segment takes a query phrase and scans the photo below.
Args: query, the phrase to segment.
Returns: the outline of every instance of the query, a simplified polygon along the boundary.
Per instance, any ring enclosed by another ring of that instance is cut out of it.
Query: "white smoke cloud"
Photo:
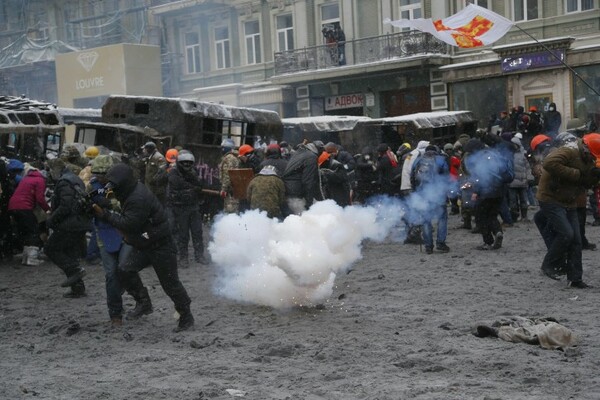
[[[250,211],[240,215],[230,214],[222,216],[213,226],[212,239],[208,247],[213,261],[219,268],[220,273],[216,283],[216,293],[235,300],[280,308],[316,305],[326,300],[332,292],[336,275],[349,269],[361,256],[361,244],[364,239],[381,240],[385,239],[391,227],[399,223],[401,214],[392,215],[393,207],[385,207],[386,213],[378,213],[377,208],[353,206],[343,208],[329,200],[317,203],[300,216],[292,215],[281,222],[268,218],[264,212]]]
[[[424,216],[439,212],[440,204],[444,204],[447,193],[456,185],[445,179],[425,187],[402,199],[384,196],[375,196],[364,206],[351,206],[343,208],[331,200],[314,203],[311,208],[300,215],[291,215],[283,221],[267,218],[266,213],[253,210],[240,215],[234,214],[221,215],[213,225],[211,242],[208,247],[212,260],[220,270],[215,285],[216,293],[230,299],[282,309],[298,306],[312,306],[323,303],[331,296],[337,274],[347,271],[361,256],[361,244],[366,239],[381,241],[389,237],[393,240],[404,240],[406,233],[401,233],[405,223],[420,224]]]

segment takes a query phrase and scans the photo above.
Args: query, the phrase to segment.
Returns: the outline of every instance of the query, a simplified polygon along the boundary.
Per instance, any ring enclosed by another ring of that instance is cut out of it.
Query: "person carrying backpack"
[[[432,221],[437,219],[436,250],[446,253],[451,250],[446,244],[448,215],[446,204],[447,196],[450,186],[449,166],[446,157],[440,153],[437,147],[433,145],[428,145],[425,150],[424,154],[418,158],[413,165],[411,180],[415,191],[409,200],[409,206],[419,218],[422,225],[422,234],[427,254],[433,254],[433,232]]]
[[[503,233],[498,217],[507,186],[514,178],[514,159],[511,148],[508,143],[493,135],[487,135],[483,142],[491,146],[476,151],[464,160],[464,169],[469,173],[469,184],[472,190],[471,199],[475,204],[475,216],[476,224],[480,229],[484,244],[476,248],[480,250],[495,250],[502,247]]]

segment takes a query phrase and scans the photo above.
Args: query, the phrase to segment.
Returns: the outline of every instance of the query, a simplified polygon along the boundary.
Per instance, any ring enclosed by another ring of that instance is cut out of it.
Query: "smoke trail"
[[[233,214],[223,215],[215,222],[208,250],[219,271],[215,286],[216,293],[231,299],[283,309],[295,306],[313,306],[321,303],[331,296],[337,274],[348,270],[352,264],[361,258],[361,245],[364,239],[383,241],[397,227],[414,214],[425,215],[438,207],[440,195],[444,200],[449,185],[434,184],[403,199],[380,196],[375,197],[365,206],[351,206],[342,208],[330,200],[319,202],[300,215],[291,215],[282,222],[267,217],[266,213],[253,210],[240,215]]]

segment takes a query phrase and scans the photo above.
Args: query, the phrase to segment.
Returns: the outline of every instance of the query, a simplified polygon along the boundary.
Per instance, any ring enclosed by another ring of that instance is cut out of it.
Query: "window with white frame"
[[[538,18],[538,0],[514,0],[513,4],[514,6],[514,21],[518,21],[533,20]]]
[[[566,0],[566,13],[585,11],[586,10],[590,10],[594,8],[594,0]]]
[[[201,72],[200,53],[200,45],[199,34],[196,32],[188,32],[184,34],[184,40],[186,63],[187,68],[186,69],[186,74],[192,74]]]
[[[260,26],[258,21],[249,21],[244,23],[245,38],[246,48],[246,54],[247,56],[246,61],[248,65],[253,64],[257,64],[262,62],[261,51]]]
[[[294,49],[294,44],[293,19],[291,14],[286,15],[281,15],[276,17],[276,21],[278,44],[278,51],[288,51]]]
[[[399,3],[400,19],[413,19],[422,18],[422,6],[420,0],[400,0]],[[410,28],[404,28],[401,30],[406,31],[410,30]]]
[[[492,0],[463,0],[463,8],[467,6],[469,3],[472,4],[479,6],[483,8],[489,8],[491,1]]]
[[[400,0],[400,17],[403,19],[413,19],[422,18],[422,6],[420,0]]]
[[[217,69],[231,68],[230,48],[229,31],[228,27],[218,27],[214,29],[215,43],[216,65]]]
[[[329,34],[333,35],[334,27],[340,23],[339,4],[334,3],[332,4],[326,4],[321,7],[321,31],[323,34],[323,42],[327,44],[327,35]]]

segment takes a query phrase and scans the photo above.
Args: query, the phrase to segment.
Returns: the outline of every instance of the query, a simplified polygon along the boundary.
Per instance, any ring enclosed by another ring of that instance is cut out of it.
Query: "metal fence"
[[[304,71],[333,68],[345,65],[355,65],[375,62],[397,58],[404,58],[422,54],[446,54],[449,48],[445,43],[426,33],[415,31],[410,31],[374,37],[310,47],[275,53],[275,74],[278,75]]]

